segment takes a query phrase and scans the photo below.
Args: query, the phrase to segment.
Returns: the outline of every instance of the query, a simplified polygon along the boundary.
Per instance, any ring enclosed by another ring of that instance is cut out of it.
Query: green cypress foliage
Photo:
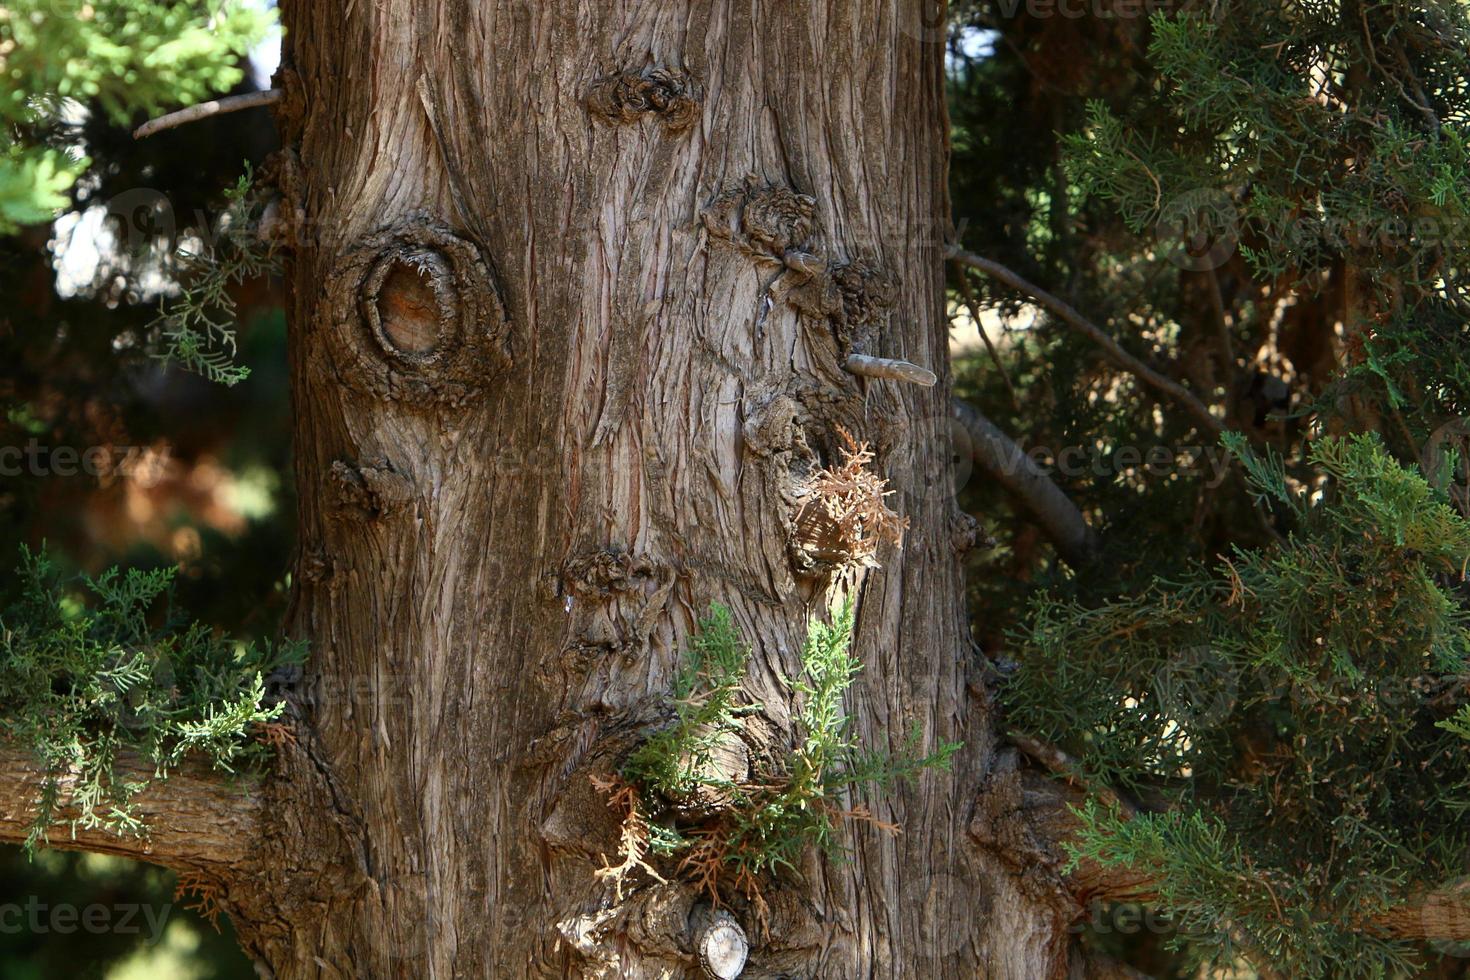
[[[1094,785],[1115,787],[1140,803],[1132,819],[1097,802],[1083,807],[1073,857],[1149,870],[1192,958],[1227,964],[1245,947],[1285,976],[1383,977],[1411,970],[1423,951],[1372,926],[1384,909],[1460,880],[1470,851],[1470,726],[1466,573],[1470,547],[1463,495],[1453,497],[1415,465],[1444,448],[1438,427],[1470,405],[1470,360],[1463,355],[1468,306],[1460,282],[1470,263],[1470,89],[1470,7],[1430,0],[1413,4],[1225,2],[1151,20],[1149,55],[1158,83],[1127,103],[1091,104],[1086,127],[1066,138],[1068,174],[1094,201],[1107,201],[1146,243],[1130,262],[1159,264],[1179,237],[1236,247],[1246,263],[1230,272],[1319,303],[1331,287],[1342,323],[1343,370],[1299,409],[1307,430],[1275,451],[1235,433],[1225,437],[1278,541],[1227,552],[1100,600],[1082,589],[1037,597],[1015,638],[1019,667],[1003,691],[1010,726],[1064,747]],[[1247,301],[1235,307],[1238,329],[1259,332],[1272,313]],[[1186,257],[1184,276],[1207,274],[1227,261],[1225,254]]]
[[[1022,637],[1022,666],[1005,690],[1011,722],[1073,751],[1089,779],[1128,790],[1147,810],[1131,820],[1095,805],[1086,809],[1073,853],[1109,864],[1148,868],[1158,875],[1160,900],[1206,953],[1227,959],[1241,934],[1268,959],[1300,976],[1379,976],[1413,952],[1364,926],[1386,907],[1459,876],[1470,839],[1470,750],[1465,710],[1454,707],[1465,686],[1470,627],[1457,590],[1470,552],[1470,523],[1369,435],[1315,441],[1311,459],[1324,476],[1317,488],[1290,487],[1276,460],[1245,455],[1255,491],[1294,515],[1298,528],[1276,548],[1238,552],[1217,566],[1096,607],[1040,600]]]
[[[788,682],[796,698],[794,743],[785,757],[758,761],[751,779],[728,780],[709,764],[717,747],[741,736],[743,715],[761,710],[758,703],[742,703],[740,691],[751,651],[732,624],[728,608],[715,604],[694,638],[674,686],[674,723],[653,734],[630,755],[621,775],[640,792],[639,808],[648,815],[647,834],[653,854],[678,856],[711,887],[725,880],[753,892],[756,876],[794,867],[805,849],[814,846],[834,857],[842,853],[837,831],[842,819],[867,812],[844,807],[845,795],[860,785],[882,786],[913,777],[924,769],[947,766],[959,744],[944,744],[928,755],[918,751],[919,732],[910,733],[904,749],[895,754],[863,747],[853,733],[842,702],[862,666],[851,650],[855,611],[850,600],[835,609],[830,624],[814,618],[801,654],[802,675]],[[680,816],[678,805],[703,791],[721,802],[693,820]]]
[[[279,270],[279,260],[272,247],[259,238],[260,204],[253,180],[253,173],[247,161],[245,173],[225,193],[228,208],[214,230],[214,242],[195,251],[181,245],[174,254],[179,293],[162,300],[158,317],[148,327],[158,333],[163,343],[158,358],[228,387],[249,378],[249,367],[236,363],[237,345],[235,302],[229,291],[232,286]]]
[[[1470,266],[1470,158],[1466,126],[1470,121],[1470,10],[1454,0],[1383,4],[1357,2],[1237,2],[1152,19],[1149,55],[1159,77],[1157,91],[1121,110],[1092,102],[1086,129],[1067,138],[1069,172],[1083,190],[1114,205],[1135,232],[1195,235],[1202,241],[1235,242],[1260,282],[1293,283],[1307,295],[1321,290],[1333,274],[1348,285],[1343,308],[1350,339],[1350,369],[1317,408],[1328,413],[1343,394],[1358,394],[1401,414],[1415,437],[1422,438],[1443,416],[1463,414],[1470,403],[1470,367],[1459,354],[1469,305],[1459,281]],[[1218,265],[1222,257],[1199,256],[1200,268]]]
[[[164,778],[190,754],[226,771],[269,757],[267,748],[254,739],[257,727],[278,717],[283,705],[268,703],[263,678],[277,667],[302,661],[305,649],[298,644],[256,645],[235,642],[183,617],[170,601],[174,569],[110,571],[75,583],[65,582],[45,553],[23,552],[12,596],[0,612],[0,739],[31,750],[43,775],[35,795],[36,819],[26,846],[32,850],[45,841],[59,805],[74,804],[76,824],[126,834],[146,834],[130,802],[148,783],[122,778],[116,766],[121,753],[130,752],[153,764],[156,778]]]

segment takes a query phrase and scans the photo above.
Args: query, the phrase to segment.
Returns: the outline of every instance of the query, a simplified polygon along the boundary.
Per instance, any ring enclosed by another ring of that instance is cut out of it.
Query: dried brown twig
[[[635,871],[641,869],[661,884],[668,883],[645,859],[649,845],[648,825],[642,812],[638,789],[616,777],[599,777],[594,775],[590,779],[597,790],[609,795],[609,806],[624,812],[619,842],[620,864],[613,865],[605,855],[600,855],[605,865],[594,872],[597,879],[608,879],[613,882],[617,900],[622,901],[624,880]]]

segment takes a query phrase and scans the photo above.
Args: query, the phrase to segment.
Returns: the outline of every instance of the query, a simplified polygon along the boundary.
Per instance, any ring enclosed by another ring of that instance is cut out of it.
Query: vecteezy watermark
[[[146,931],[148,945],[156,944],[161,937],[172,909],[171,904],[155,905],[144,903],[89,904],[81,906],[69,903],[48,903],[33,895],[27,897],[23,903],[15,901],[0,903],[0,935],[14,935],[24,933],[70,935],[79,931],[89,934],[143,935]]]
[[[891,487],[913,501],[956,497],[977,474],[1011,477],[1022,475],[1060,476],[1072,479],[1165,478],[1172,474],[1198,473],[1207,489],[1216,489],[1230,473],[1231,458],[1227,449],[1219,444],[1130,446],[1074,445],[1057,448],[1040,445],[1029,446],[1024,438],[1008,450],[997,451],[991,437],[980,431],[971,431],[962,420],[952,415],[911,417],[894,423],[894,444],[901,449],[885,460]]]
[[[1217,726],[1227,719],[1235,707],[1239,688],[1239,671],[1228,656],[1208,644],[1199,644],[1183,648],[1173,655],[1154,680],[1154,688],[1163,714],[1187,731],[1200,731]]]
[[[1460,248],[1470,239],[1470,222],[1430,215],[1407,218],[1396,216],[1369,219],[1310,210],[1279,220],[1241,211],[1230,191],[1216,187],[1189,188],[1161,204],[1154,238],[1162,257],[1186,271],[1209,271],[1223,266],[1237,250],[1246,219],[1276,249],[1297,261],[1355,250],[1386,252],[1401,250],[1424,251],[1449,246]]]
[[[1422,896],[1419,906],[1422,935],[1429,937],[1428,946],[1437,954],[1445,957],[1470,958],[1470,941],[1454,938],[1442,938],[1447,936],[1458,937],[1470,935],[1470,884],[1470,877],[1461,877]]]
[[[946,0],[916,0],[916,2],[900,4],[899,29],[904,35],[926,42],[946,42],[951,32]]]
[[[175,208],[171,199],[159,189],[147,187],[129,188],[91,206],[105,212],[105,227],[122,253],[137,258],[172,249],[189,254],[208,254],[240,230],[233,224],[243,217],[237,210],[193,208],[192,214]],[[970,219],[914,215],[902,222],[881,220],[853,229],[843,237],[851,255],[897,248],[925,254],[944,251],[963,239]],[[292,218],[289,233],[292,246],[331,245],[341,231],[337,221],[304,215]],[[578,211],[568,219],[565,234],[572,237],[600,233],[601,212]],[[698,222],[694,227],[673,229],[672,234],[677,241],[701,238],[706,232]],[[253,216],[255,234],[269,236],[269,219]]]
[[[1165,911],[1133,902],[1107,902],[1095,898],[1089,905],[1089,914],[1074,921],[1069,929],[1074,934],[1088,931],[1098,934],[1134,935],[1143,932],[1158,935],[1166,935],[1181,931]]]
[[[995,0],[994,11],[1001,19],[1010,20],[1023,16],[1029,19],[1045,19],[1058,18],[1073,20],[1092,18],[1103,20],[1127,20],[1148,18],[1157,13],[1184,13],[1204,6],[1199,0]],[[921,41],[933,43],[946,43],[964,33],[966,26],[951,20],[944,0],[919,0],[901,5],[899,28],[903,34]]]
[[[946,958],[972,941],[977,933],[977,923],[983,923],[991,915],[994,903],[992,887],[976,876],[965,877],[943,869],[917,868],[916,884],[923,888],[924,896],[918,923],[919,932],[916,938],[920,955],[938,961]],[[967,898],[962,902],[955,899],[962,895]]]
[[[1022,447],[1026,457],[1045,475],[1057,474],[1071,478],[1095,477],[1100,478],[1116,477],[1132,472],[1145,472],[1156,477],[1163,477],[1175,472],[1199,470],[1209,474],[1204,487],[1211,489],[1218,487],[1228,475],[1231,456],[1225,447],[1217,445],[1192,445],[1173,447],[1159,444],[1148,447],[1126,445],[1114,447],[1071,445],[1055,451],[1046,446]]]
[[[1027,17],[1045,19],[1055,17],[1066,19],[1080,19],[1088,17],[1107,20],[1147,19],[1157,13],[1171,13],[1184,12],[1197,5],[1193,0],[996,0],[996,8],[1004,18],[1013,18],[1023,12]]]
[[[393,709],[393,713],[402,721],[408,718],[398,709],[414,704],[414,694],[421,690],[419,675],[403,673],[382,672],[372,674],[318,675],[305,693],[311,702],[319,708],[326,708],[337,714],[372,717],[375,712]]]
[[[1156,239],[1169,262],[1186,271],[1208,271],[1221,267],[1236,250],[1239,243],[1239,213],[1230,194],[1220,188],[1195,188],[1172,198],[1161,207],[1159,220],[1156,227]]]
[[[1420,468],[1426,480],[1433,489],[1444,491],[1462,513],[1470,513],[1470,419],[1458,417],[1443,423],[1434,430],[1424,444],[1420,456]]]
[[[138,187],[121,191],[107,200],[104,205],[114,236],[128,254],[135,254],[160,241],[172,243],[178,231],[178,223],[171,201],[163,192],[154,188]],[[198,226],[207,229],[211,227],[208,216],[199,211],[196,216]]]
[[[896,442],[916,450],[924,446],[930,450],[904,452],[887,461],[888,477],[893,489],[901,492],[910,500],[952,499],[969,483],[974,471],[975,451],[971,436],[962,423],[951,414],[932,416],[916,416],[895,422]]]
[[[81,474],[101,478],[121,476],[145,488],[156,485],[163,478],[169,463],[167,451],[152,447],[128,446],[92,446],[81,449],[67,445],[53,446],[43,445],[34,437],[23,446],[0,446],[0,477],[12,477],[24,475],[69,477]]]

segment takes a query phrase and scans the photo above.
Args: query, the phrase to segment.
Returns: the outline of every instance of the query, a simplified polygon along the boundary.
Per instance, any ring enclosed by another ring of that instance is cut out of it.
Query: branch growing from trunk
[[[978,270],[1013,288],[1030,296],[1060,319],[1098,345],[1115,364],[1186,409],[1204,430],[1217,437],[1224,431],[1222,425],[1210,412],[1207,406],[1186,388],[1150,367],[1128,352],[1103,330],[1069,304],[1030,282],[1008,268],[994,261],[957,248],[951,255],[952,262]]]
[[[1075,568],[1083,567],[1095,556],[1097,545],[1096,537],[1078,508],[1032,459],[1005,433],[972,405],[956,398],[953,403],[954,416],[967,431],[975,463],[1018,500],[1033,517],[1067,563]]]
[[[91,851],[146,861],[179,870],[217,870],[244,864],[255,851],[262,805],[258,778],[222,773],[202,765],[186,763],[162,779],[153,778],[153,765],[136,757],[118,760],[117,777],[149,781],[147,786],[134,800],[137,815],[147,828],[146,837],[123,837],[104,829],[78,827],[71,833],[67,823],[77,812],[66,804],[59,807],[48,843],[58,849]],[[32,756],[20,747],[0,742],[0,843],[19,844],[25,841],[34,821],[34,795],[42,775]]]
[[[892,380],[915,384],[924,387],[932,387],[937,381],[936,375],[928,369],[904,360],[884,358],[859,354],[849,354],[844,363],[845,369],[851,373],[868,377]]]

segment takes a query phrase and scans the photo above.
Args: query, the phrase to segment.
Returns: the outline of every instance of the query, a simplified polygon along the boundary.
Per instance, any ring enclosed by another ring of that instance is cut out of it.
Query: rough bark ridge
[[[1051,895],[975,846],[971,810],[992,758],[983,700],[972,695],[948,458],[948,382],[929,390],[845,374],[848,353],[900,358],[947,373],[941,259],[946,220],[942,46],[916,32],[918,0],[715,0],[531,4],[458,0],[297,0],[283,5],[288,35],[281,108],[293,257],[292,351],[302,540],[295,628],[312,641],[292,780],[277,787],[259,877],[229,889],[246,947],[280,976],[696,976],[693,892],[648,881],[620,903],[593,871],[615,846],[616,820],[591,785],[656,717],[682,642],[712,600],[726,603],[755,648],[749,690],[776,731],[789,729],[790,703],[778,677],[795,674],[807,619],[823,606],[821,583],[793,564],[791,487],[813,467],[832,460],[839,424],[873,444],[911,527],[904,546],[862,582],[858,650],[867,667],[848,705],[866,742],[894,746],[916,724],[926,744],[963,739],[954,770],[865,802],[904,834],[855,829],[848,864],[812,860],[770,898],[769,933],[733,904],[753,946],[745,977],[1047,977],[1063,958]]]

